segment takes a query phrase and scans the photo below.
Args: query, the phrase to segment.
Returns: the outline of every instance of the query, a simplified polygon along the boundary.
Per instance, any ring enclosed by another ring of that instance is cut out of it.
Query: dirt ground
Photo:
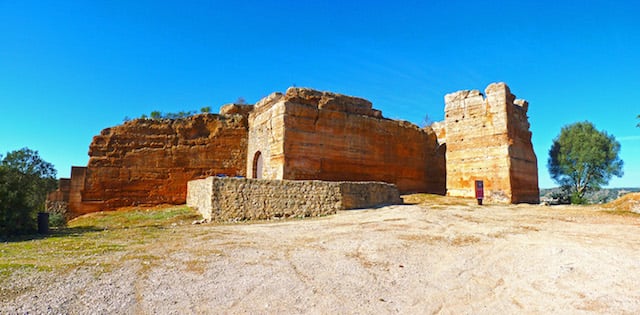
[[[640,216],[605,213],[594,207],[512,205],[493,205],[481,206],[453,201],[449,204],[391,206],[378,209],[344,211],[329,217],[298,220],[225,225],[209,224],[177,227],[150,246],[112,255],[108,260],[123,262],[116,268],[101,268],[100,263],[53,275],[46,272],[16,273],[2,283],[5,292],[0,313],[124,313],[128,314],[287,313],[407,313],[416,314],[593,313],[638,314],[640,308]]]

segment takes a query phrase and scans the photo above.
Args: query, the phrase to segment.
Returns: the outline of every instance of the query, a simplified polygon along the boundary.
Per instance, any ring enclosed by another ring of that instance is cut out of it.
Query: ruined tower
[[[401,192],[426,192],[444,194],[445,186],[444,175],[444,151],[439,148],[435,134],[430,128],[422,129],[408,122],[383,118],[380,111],[372,108],[372,103],[364,99],[334,93],[294,87],[287,90],[285,94],[275,93],[258,102],[249,117],[249,131],[247,165],[247,176],[252,178],[339,181],[381,181],[396,184]]]
[[[481,179],[484,183],[485,199],[494,202],[521,203],[539,203],[539,194],[536,156],[533,150],[527,114],[528,104],[525,100],[516,100],[506,83],[492,83],[485,90],[486,98],[479,90],[465,90],[445,95],[445,113],[444,130],[446,141],[446,177],[447,195],[453,196],[474,197],[474,182]]]

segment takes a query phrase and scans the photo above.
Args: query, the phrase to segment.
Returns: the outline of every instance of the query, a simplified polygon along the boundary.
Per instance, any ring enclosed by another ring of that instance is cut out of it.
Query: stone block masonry
[[[121,207],[144,205],[169,204],[184,204],[186,196],[186,183],[190,180],[220,174],[231,176],[244,176],[246,163],[247,119],[248,106],[226,105],[222,109],[223,115],[209,114],[201,114],[185,118],[172,120],[136,119],[114,127],[105,129],[98,135],[94,137],[89,149],[89,162],[87,167],[73,167],[69,192],[49,196],[51,200],[68,201],[70,216],[74,217],[83,214],[97,211],[114,210]]]
[[[539,203],[537,160],[531,141],[531,134],[527,117],[528,103],[523,100],[518,100],[510,91],[509,87],[503,83],[495,83],[488,86],[485,91],[486,97],[477,90],[465,90],[445,95],[445,121],[436,125],[438,129],[439,138],[446,141],[446,172],[447,194],[451,196],[474,197],[474,181],[484,180],[485,199],[490,202],[513,203]]]
[[[372,108],[372,103],[364,99],[334,93],[294,87],[287,90],[285,94],[275,93],[258,102],[249,117],[249,131],[247,165],[247,178],[302,180],[348,181],[376,181],[394,183],[402,193],[424,192],[445,194],[445,151],[437,142],[436,134],[429,128],[422,129],[408,122],[383,118],[380,111]]]
[[[304,217],[334,214],[339,210],[366,208],[385,205],[402,203],[398,190],[395,185],[379,182],[332,182],[322,181],[262,180],[257,179],[208,177],[203,179],[189,181],[187,186],[187,205],[196,209],[206,220],[220,221],[255,220],[288,217]]]
[[[61,181],[60,190],[48,196],[50,201],[58,205],[67,204],[70,216],[131,206],[184,203],[187,195],[187,182],[219,174],[269,180],[335,181],[341,183],[339,193],[332,193],[328,196],[338,195],[342,208],[350,208],[349,196],[363,196],[349,193],[345,181],[393,183],[401,193],[423,192],[473,198],[475,180],[483,180],[486,201],[507,203],[538,202],[537,160],[532,146],[527,113],[529,103],[515,98],[505,83],[493,83],[485,89],[486,96],[477,90],[463,90],[445,96],[445,121],[421,128],[408,122],[388,119],[366,99],[329,92],[293,87],[282,93],[272,93],[254,105],[234,104],[223,105],[219,114],[202,114],[179,119],[138,119],[106,129],[94,137],[89,149],[89,164],[85,167],[72,167],[71,179]],[[300,213],[278,213],[271,199],[258,209],[268,209],[270,215],[313,215],[315,210],[304,210],[304,205],[314,203],[326,205],[325,197],[301,192],[306,199],[294,201],[287,195],[291,190],[287,187],[283,193],[284,199],[296,204]],[[247,212],[240,217],[260,217],[259,213]],[[365,195],[372,199],[375,195],[367,191]]]

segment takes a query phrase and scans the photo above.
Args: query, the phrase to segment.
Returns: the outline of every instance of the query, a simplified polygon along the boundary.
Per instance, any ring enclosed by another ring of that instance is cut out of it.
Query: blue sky
[[[60,177],[69,177],[70,165],[87,165],[89,143],[102,129],[122,123],[124,117],[136,117],[154,110],[174,112],[210,106],[216,109],[241,97],[251,104],[274,91],[283,91],[292,84],[367,98],[387,117],[406,120],[419,124],[427,113],[432,120],[443,120],[444,94],[465,89],[483,89],[492,82],[506,81],[514,94],[531,102],[529,113],[540,177],[540,187],[553,187],[546,166],[549,146],[565,124],[588,120],[620,141],[625,176],[611,180],[610,187],[640,187],[640,128],[636,128],[640,106],[640,6],[636,1],[365,1],[62,1],[0,1],[0,154],[25,147],[37,150],[44,159],[54,164]]]

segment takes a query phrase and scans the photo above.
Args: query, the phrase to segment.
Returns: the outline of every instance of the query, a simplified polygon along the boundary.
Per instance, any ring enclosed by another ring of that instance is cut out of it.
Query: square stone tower
[[[527,114],[528,104],[525,100],[516,100],[506,83],[492,83],[485,90],[486,98],[479,90],[465,90],[445,95],[445,113],[444,130],[446,141],[446,178],[447,196],[475,197],[474,184],[476,180],[484,181],[485,200],[494,202],[515,203],[539,203],[539,193],[537,169],[537,159],[532,146]]]

